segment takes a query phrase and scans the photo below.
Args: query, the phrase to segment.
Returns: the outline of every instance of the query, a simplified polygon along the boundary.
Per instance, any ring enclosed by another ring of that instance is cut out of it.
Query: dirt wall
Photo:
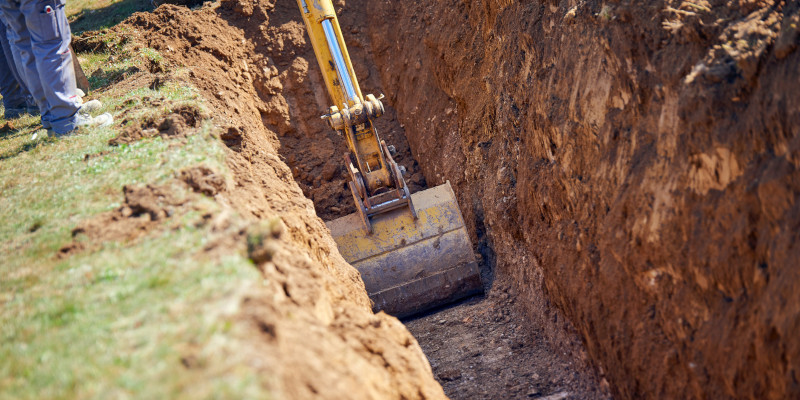
[[[533,329],[541,329],[569,350],[576,337],[585,344],[590,360],[605,374],[618,398],[738,398],[771,399],[800,397],[800,278],[799,261],[800,193],[800,99],[797,2],[765,0],[625,1],[480,1],[368,2],[371,44],[388,96],[407,132],[409,144],[431,186],[451,180],[475,240],[494,248],[498,275],[512,279],[528,308]]]
[[[150,13],[134,14],[117,32],[163,56],[163,61],[155,57],[151,69],[155,86],[173,78],[191,83],[209,103],[211,116],[229,150],[227,162],[236,180],[214,197],[251,221],[252,226],[242,233],[238,247],[245,242],[264,279],[249,289],[240,306],[240,321],[249,331],[253,346],[244,354],[236,354],[259,372],[263,383],[275,398],[402,398],[415,399],[446,398],[416,340],[397,319],[382,313],[374,315],[358,272],[342,259],[324,223],[316,215],[314,205],[301,190],[325,189],[315,177],[325,168],[325,162],[301,164],[303,169],[289,167],[299,159],[318,160],[334,154],[336,145],[325,146],[326,135],[304,143],[301,139],[317,133],[319,116],[315,105],[308,59],[303,57],[309,49],[295,2],[225,0],[194,10],[167,4]],[[225,215],[214,216],[215,223],[226,224]],[[311,98],[311,104],[296,101]],[[230,245],[229,251],[237,251],[237,245]]]

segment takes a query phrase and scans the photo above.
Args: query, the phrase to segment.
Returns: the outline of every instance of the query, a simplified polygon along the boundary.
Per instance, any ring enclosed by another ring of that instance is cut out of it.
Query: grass
[[[0,134],[0,348],[0,399],[213,398],[264,397],[260,384],[262,378],[236,361],[242,333],[233,321],[241,288],[259,280],[259,272],[239,252],[215,258],[200,255],[212,234],[201,214],[219,212],[220,206],[211,199],[197,196],[192,205],[138,241],[94,243],[91,249],[63,259],[57,256],[58,249],[72,241],[71,230],[87,218],[119,207],[123,199],[121,186],[140,183],[173,185],[176,192],[189,196],[173,183],[177,171],[202,163],[226,174],[222,144],[213,137],[215,127],[207,122],[198,133],[178,142],[157,137],[115,147],[107,144],[123,127],[92,128],[81,134],[61,139],[44,138],[37,117],[24,116],[11,122],[17,129]],[[116,88],[112,82],[97,81],[100,90],[94,92],[104,103],[103,110],[134,121],[148,115],[168,113],[172,107],[188,104],[201,108],[205,107],[194,88],[172,80],[160,87]],[[123,49],[114,53],[80,55],[88,74],[100,71],[124,71],[160,56],[147,49],[142,55]],[[157,108],[148,105],[147,98],[163,100]]]
[[[122,21],[135,12],[152,10],[152,6],[150,0],[71,0],[66,3],[66,13],[70,23],[71,30],[74,35],[79,35],[84,32],[98,30],[110,27],[115,25]]]

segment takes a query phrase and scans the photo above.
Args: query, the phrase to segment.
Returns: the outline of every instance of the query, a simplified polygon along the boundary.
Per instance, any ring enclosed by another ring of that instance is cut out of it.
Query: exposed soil
[[[271,285],[246,296],[242,318],[254,331],[253,356],[272,362],[254,361],[266,374],[278,376],[270,390],[288,397],[391,397],[426,398],[443,396],[416,341],[397,320],[382,314],[371,315],[361,281],[339,256],[327,232],[302,194],[315,201],[316,214],[328,220],[354,211],[338,155],[343,153],[344,143],[318,119],[329,103],[320,90],[322,83],[294,3],[226,1],[194,11],[166,5],[152,14],[138,14],[125,23],[128,34],[120,39],[159,50],[166,60],[148,71],[157,74],[153,86],[170,79],[189,79],[211,103],[214,121],[222,128],[220,139],[230,147],[229,166],[235,173],[236,183],[228,187],[203,167],[183,172],[178,178],[198,192],[214,196],[241,214],[282,227],[277,235],[259,233],[260,225],[248,230],[248,243],[258,237],[250,252]],[[481,377],[504,376],[481,388],[484,392],[511,396],[545,394],[569,385],[565,394],[587,393],[589,385],[580,386],[571,365],[533,343],[532,336],[511,321],[508,296],[501,302],[490,300],[446,311],[482,320],[498,313],[493,324],[473,324],[459,334],[479,346],[513,339],[514,353],[511,357],[483,357],[478,364]],[[178,110],[170,115],[136,121],[112,144],[128,143],[150,136],[178,137],[193,133],[203,117],[197,110]],[[125,232],[144,232],[157,226],[167,214],[156,215],[126,206],[86,223],[81,235],[95,235],[97,240],[116,240],[107,230],[127,223]],[[362,12],[350,12],[342,19],[364,92],[381,93],[379,75],[370,59],[369,42],[360,28]],[[383,137],[398,149],[396,160],[408,169],[407,179],[413,191],[425,188],[425,180],[410,153],[404,131],[390,105],[377,126]],[[457,346],[440,346],[429,351],[437,357],[437,367],[458,370],[476,362],[452,356],[461,352]],[[438,325],[426,329],[426,339],[454,334]],[[216,241],[244,240],[240,231],[227,229],[229,238]],[[178,77],[167,72],[191,65],[186,76]],[[525,379],[539,372],[545,381],[527,384]],[[132,76],[117,83],[142,79],[145,72],[131,71]],[[504,373],[517,364],[524,375]],[[184,367],[192,369],[192,354],[185,355]],[[538,358],[532,363],[524,360],[536,352]],[[144,225],[127,230],[137,221]],[[422,318],[414,326],[425,326]],[[230,250],[242,247],[231,243]]]
[[[285,234],[250,232],[250,253],[272,285],[264,292],[247,297],[243,319],[249,321],[262,339],[253,343],[257,355],[283,364],[264,366],[265,372],[279,375],[279,384],[272,389],[289,397],[373,397],[429,398],[443,395],[414,339],[396,320],[385,315],[362,314],[365,301],[361,281],[340,257],[319,218],[330,219],[354,212],[341,161],[345,143],[318,118],[329,106],[316,62],[294,2],[228,0],[193,12],[179,7],[163,6],[151,14],[137,14],[126,23],[133,41],[162,52],[166,61],[158,67],[159,79],[176,79],[163,74],[171,68],[190,67],[186,77],[212,102],[214,120],[223,129],[220,138],[231,150],[229,166],[236,174],[237,183],[222,194],[221,200],[247,216],[287,226]],[[474,301],[410,322],[436,367],[437,376],[454,398],[604,398],[607,391],[582,360],[554,350],[523,323],[506,286],[492,291],[486,301]],[[343,10],[341,22],[364,93],[382,93],[380,74],[372,60],[372,47],[363,26],[365,11],[357,6]],[[409,170],[406,178],[414,192],[427,186],[419,165],[412,157],[404,132],[389,101],[386,114],[376,124],[382,137],[398,149],[395,159]],[[132,140],[163,133],[162,127],[172,116],[159,123],[145,121],[129,129],[119,140]],[[484,259],[483,277],[489,287],[492,279],[490,246],[482,239],[477,246]],[[491,347],[478,356],[464,354],[464,346]],[[315,211],[299,194],[295,181],[306,197],[314,201]],[[445,318],[463,322],[455,326],[436,322]],[[299,320],[282,317],[297,313],[308,316]],[[316,271],[315,265],[324,266],[329,272]]]
[[[515,2],[376,2],[370,9],[369,26],[376,62],[381,69],[405,71],[381,76],[416,157],[427,161],[421,167],[431,186],[450,179],[476,240],[489,242],[497,256],[497,276],[513,282],[530,322],[566,351],[575,353],[575,341],[584,342],[590,359],[607,378],[617,398],[733,398],[772,399],[800,397],[800,281],[798,236],[800,180],[800,98],[798,94],[798,2],[794,1],[653,1]]]
[[[313,50],[307,39],[305,29],[296,4],[289,1],[278,1],[269,15],[271,25],[279,28],[264,32],[264,38],[275,35],[281,38],[279,46],[268,40],[261,41],[264,45],[256,47],[255,52],[268,55],[279,71],[282,66],[291,66],[288,75],[275,73],[269,82],[257,85],[257,90],[262,99],[267,100],[267,113],[262,115],[266,125],[279,133],[281,146],[280,152],[305,195],[314,202],[318,216],[324,220],[331,220],[355,211],[351,193],[346,185],[343,155],[347,151],[344,140],[328,127],[319,116],[326,112],[330,104]],[[371,59],[369,42],[363,29],[363,13],[349,8],[346,13],[340,13],[342,28],[345,32],[349,52],[363,92],[377,95],[383,92],[380,85],[380,75]],[[404,130],[396,118],[396,113],[391,104],[386,104],[386,114],[375,122],[380,137],[398,150],[394,160],[407,169],[406,179],[412,192],[425,187],[425,181],[409,149]]]
[[[7,121],[1,126],[0,127],[0,135],[5,135],[11,132],[15,132],[16,128],[13,123],[9,122],[11,121]]]
[[[200,111],[193,107],[187,106],[177,106],[168,113],[157,118],[149,116],[135,122],[129,125],[116,137],[109,140],[109,145],[114,146],[132,143],[148,137],[160,136],[164,138],[176,138],[185,137],[196,132],[196,128],[200,126],[201,120],[205,118]],[[147,99],[148,105],[155,106],[171,107],[160,99]],[[122,126],[129,122],[124,112],[120,117]]]
[[[305,125],[316,126],[323,107],[315,106],[313,92],[300,84],[309,79],[306,43],[294,4],[223,1],[194,11],[166,4],[151,14],[135,14],[120,29],[138,46],[154,48],[164,56],[158,72],[160,79],[188,79],[210,103],[214,123],[218,125],[221,140],[231,148],[226,161],[236,180],[214,196],[219,202],[255,223],[246,232],[249,254],[263,274],[263,284],[248,289],[241,306],[240,322],[252,332],[251,348],[237,354],[262,375],[268,390],[277,398],[441,398],[445,397],[416,341],[399,321],[385,314],[373,314],[358,272],[342,260],[322,220],[317,217],[313,203],[304,196],[301,187],[312,197],[321,192],[344,193],[342,182],[323,184],[310,175],[298,175],[299,187],[291,170],[282,160],[294,156],[296,172],[338,176],[338,171],[328,172],[327,164],[339,164],[338,156],[332,160],[336,147],[324,133],[313,137]],[[180,174],[195,190],[216,189],[201,173]],[[307,102],[305,114],[293,115],[288,103]],[[193,369],[193,354],[185,354],[183,367]],[[228,250],[242,249],[246,239],[241,236],[240,244]],[[145,129],[160,129],[162,123]]]
[[[201,193],[207,196],[213,196],[226,190],[227,184],[223,176],[219,174],[211,168],[204,166],[199,166],[192,168],[184,169],[179,174],[178,179],[184,182],[196,192]]]
[[[497,282],[486,297],[478,296],[457,304],[405,322],[409,330],[417,339],[431,363],[435,376],[451,399],[587,399],[609,399],[607,382],[598,380],[583,360],[575,360],[560,352],[540,332],[532,331],[516,302],[517,296],[512,286],[505,282]]]
[[[195,190],[215,192],[219,202],[258,223],[248,234],[251,253],[266,282],[246,296],[240,321],[253,329],[251,364],[274,379],[269,388],[280,398],[440,398],[445,395],[433,375],[454,398],[605,398],[610,391],[618,398],[800,398],[800,302],[797,236],[799,231],[800,105],[797,81],[800,4],[774,0],[522,2],[395,2],[337,1],[344,33],[364,93],[386,93],[387,115],[378,121],[379,133],[397,148],[413,190],[451,180],[483,265],[487,284],[495,282],[487,296],[408,322],[434,366],[433,373],[417,342],[397,319],[373,313],[357,272],[342,260],[322,221],[350,213],[353,207],[340,164],[345,144],[318,119],[329,104],[294,1],[223,0],[195,10],[169,5],[128,19],[124,37],[159,51],[166,61],[150,66],[157,79],[188,79],[209,100],[236,182],[220,191],[203,171],[183,177]],[[174,119],[163,130],[185,131]],[[185,76],[171,78],[168,71],[184,67]]]
[[[73,241],[60,249],[58,257],[66,257],[99,245],[105,241],[131,241],[141,237],[153,230],[162,226],[164,221],[173,216],[177,212],[183,212],[182,206],[190,202],[189,197],[176,194],[176,189],[168,184],[163,185],[135,185],[123,187],[124,201],[122,205],[115,210],[106,212],[84,221],[72,231]]]

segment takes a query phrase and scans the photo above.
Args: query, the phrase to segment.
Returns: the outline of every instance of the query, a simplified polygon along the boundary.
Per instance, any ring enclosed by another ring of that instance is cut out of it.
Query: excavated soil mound
[[[769,399],[800,398],[800,248],[797,244],[800,221],[800,54],[797,50],[800,25],[800,4],[795,1],[759,0],[654,0],[644,1],[522,2],[477,0],[464,2],[370,2],[368,24],[378,67],[405,73],[382,76],[417,159],[424,159],[423,172],[431,186],[450,179],[475,238],[492,244],[497,255],[497,275],[513,280],[534,326],[566,346],[579,337],[619,398],[736,398]]]
[[[251,330],[251,349],[235,356],[257,369],[275,398],[445,398],[418,343],[398,320],[382,313],[374,314],[358,273],[341,258],[327,230],[308,197],[329,208],[319,214],[333,216],[347,213],[348,192],[344,190],[339,167],[342,144],[323,129],[318,116],[328,102],[311,83],[321,79],[309,71],[309,50],[294,2],[249,1],[210,3],[195,11],[172,5],[163,5],[151,13],[137,13],[115,30],[127,41],[157,50],[165,59],[150,69],[160,79],[185,79],[192,83],[210,103],[210,113],[224,143],[230,148],[226,162],[236,178],[229,185],[214,179],[214,171],[190,170],[177,177],[195,190],[209,195],[252,221],[262,221],[243,231],[223,221],[217,222],[239,240],[229,250],[244,249],[246,234],[250,254],[263,274],[263,283],[248,289],[241,307],[241,322]],[[160,120],[146,121],[120,137],[120,142],[155,135],[174,136],[194,127],[200,117],[188,109]],[[410,173],[410,180],[423,183],[404,141],[393,139]],[[391,110],[382,127],[391,140],[393,130],[400,130]],[[186,354],[184,366],[192,369],[193,354]]]

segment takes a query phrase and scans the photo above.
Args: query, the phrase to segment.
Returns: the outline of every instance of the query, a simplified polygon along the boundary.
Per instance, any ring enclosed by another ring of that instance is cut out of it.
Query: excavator
[[[404,180],[402,168],[392,159],[393,149],[380,138],[373,122],[384,114],[383,96],[362,95],[331,0],[297,0],[332,104],[323,117],[329,126],[345,138],[349,152],[343,155],[345,168],[349,173],[348,184],[356,204],[356,213],[326,222],[343,257],[360,272],[375,312],[382,311],[401,319],[482,292],[480,274],[462,216],[450,182],[412,194]]]

